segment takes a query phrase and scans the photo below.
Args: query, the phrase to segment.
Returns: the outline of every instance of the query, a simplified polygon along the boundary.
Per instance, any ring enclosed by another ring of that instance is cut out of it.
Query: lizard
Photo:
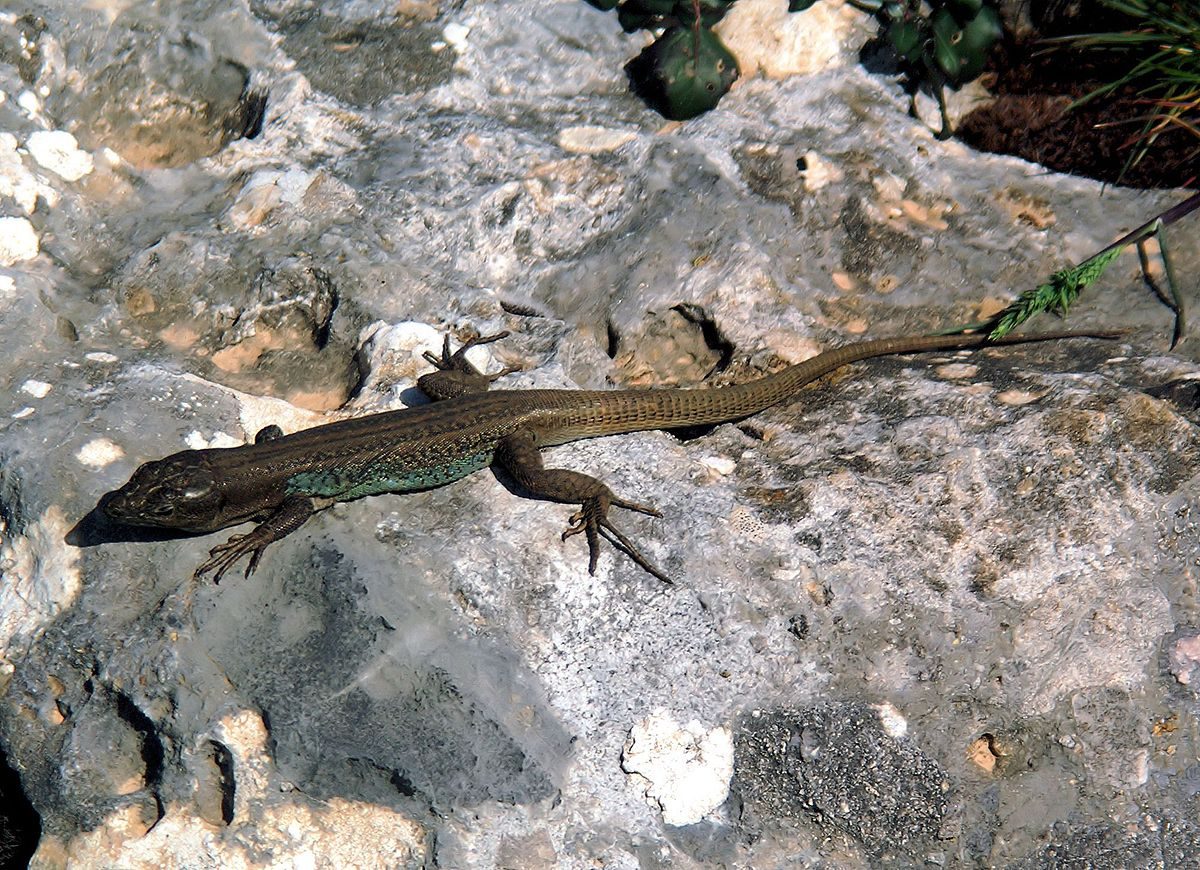
[[[1121,332],[1055,332],[990,339],[984,335],[928,335],[867,340],[837,347],[749,383],[706,389],[549,390],[545,389],[489,391],[490,385],[516,368],[489,375],[478,371],[464,356],[470,348],[504,339],[508,332],[472,338],[452,354],[447,334],[440,355],[423,353],[436,370],[417,379],[431,403],[347,419],[284,435],[278,426],[266,426],[249,445],[183,451],[140,465],[126,484],[102,497],[98,507],[111,520],[124,525],[156,527],[202,534],[253,521],[256,527],[215,547],[194,573],[196,580],[211,572],[215,583],[244,556],[250,556],[243,576],[252,575],[268,546],[300,528],[318,511],[338,502],[379,494],[409,492],[440,487],[491,465],[504,469],[524,492],[535,498],[578,505],[561,538],[584,534],[589,549],[588,573],[596,573],[602,537],[647,572],[666,583],[671,581],[608,518],[613,507],[661,518],[656,508],[618,497],[603,481],[584,473],[545,466],[540,449],[589,438],[648,430],[673,429],[738,421],[796,397],[804,386],[845,365],[874,357],[1074,338],[1116,338]]]

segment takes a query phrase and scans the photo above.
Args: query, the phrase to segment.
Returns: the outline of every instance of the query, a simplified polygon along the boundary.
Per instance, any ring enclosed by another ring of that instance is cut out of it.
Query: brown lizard
[[[710,389],[666,389],[587,391],[541,389],[488,392],[491,383],[514,370],[485,376],[464,358],[468,348],[498,340],[508,333],[474,338],[452,355],[447,335],[441,356],[424,354],[439,370],[420,378],[417,385],[434,401],[427,405],[353,418],[285,435],[274,425],[261,430],[252,445],[184,451],[141,465],[126,485],[102,498],[100,507],[109,518],[125,524],[205,533],[251,521],[260,524],[212,549],[195,576],[212,572],[216,581],[243,556],[249,556],[245,576],[252,574],[267,546],[301,527],[316,512],[332,504],[371,495],[421,490],[442,486],[492,464],[503,468],[532,497],[580,505],[561,537],[585,534],[589,549],[589,571],[595,573],[601,536],[655,577],[670,582],[607,517],[612,506],[661,517],[655,508],[617,497],[602,481],[580,472],[545,467],[539,449],[587,438],[656,429],[671,429],[739,420],[796,397],[803,386],[846,364],[878,356],[1083,337],[1112,338],[1121,333],[1056,333],[989,340],[981,334],[887,338],[841,346],[751,383]]]

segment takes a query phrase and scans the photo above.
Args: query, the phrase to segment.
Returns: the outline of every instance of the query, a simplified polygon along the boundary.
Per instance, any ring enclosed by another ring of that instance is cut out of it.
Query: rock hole
[[[37,848],[41,833],[41,819],[25,793],[17,770],[9,764],[6,754],[0,749],[0,867],[26,867]]]
[[[407,797],[411,797],[415,795],[417,791],[416,787],[412,782],[405,774],[398,770],[393,770],[390,779],[391,784],[395,787],[398,792]]]
[[[231,824],[234,819],[236,788],[233,759],[232,754],[226,746],[218,741],[213,740],[209,742],[212,753],[212,760],[219,772],[218,784],[221,796],[220,807],[221,819],[225,825]]]
[[[545,316],[543,313],[532,307],[521,303],[517,303],[501,300],[499,303],[502,310],[511,315],[526,317],[533,317],[540,318]]]
[[[268,96],[265,90],[251,89],[243,92],[234,115],[230,118],[231,130],[234,139],[242,138],[252,140],[258,137],[261,133],[264,125]]]
[[[715,321],[711,318],[703,307],[689,303],[681,303],[671,308],[686,320],[698,326],[707,347],[718,356],[712,372],[721,372],[727,369],[732,360],[735,349],[734,344],[726,338],[721,332]]]
[[[615,359],[620,345],[620,334],[614,322],[611,319],[606,322],[606,332],[607,340],[606,353],[610,359]]]
[[[154,722],[124,693],[114,693],[118,716],[141,736],[141,757],[145,767],[145,780],[147,788],[155,799],[158,814],[156,822],[164,816],[165,809],[159,792],[163,775],[165,751]]]

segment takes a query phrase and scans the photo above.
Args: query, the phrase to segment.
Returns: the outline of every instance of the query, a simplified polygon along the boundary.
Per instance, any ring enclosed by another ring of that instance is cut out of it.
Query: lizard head
[[[193,531],[205,531],[212,527],[213,520],[218,517],[224,500],[212,471],[197,455],[197,451],[185,451],[140,466],[125,485],[105,495],[99,503],[100,509],[111,519],[127,525],[159,527]]]

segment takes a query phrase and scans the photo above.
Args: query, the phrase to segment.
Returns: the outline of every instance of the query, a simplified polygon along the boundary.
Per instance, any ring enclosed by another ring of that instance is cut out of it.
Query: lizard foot
[[[585,535],[589,549],[589,573],[594,575],[599,555],[599,539],[603,537],[651,575],[668,584],[673,582],[641,553],[628,537],[613,525],[607,515],[610,507],[620,507],[656,517],[661,517],[662,513],[652,507],[620,499],[608,492],[585,499],[579,510],[569,518],[567,529],[562,534],[562,541],[581,533]]]
[[[225,543],[210,550],[209,557],[194,573],[193,580],[198,580],[207,573],[214,572],[213,582],[218,584],[224,574],[245,555],[250,554],[250,559],[244,574],[247,579],[252,575],[258,565],[263,553],[270,544],[283,538],[303,525],[316,510],[328,506],[330,501],[295,495],[287,497],[276,511],[249,533],[232,535]]]
[[[262,540],[263,536],[257,536],[253,530],[249,533],[233,535],[228,541],[210,550],[208,559],[199,566],[194,573],[193,580],[198,582],[206,574],[213,572],[212,583],[218,584],[225,573],[231,568],[246,554],[250,553],[250,559],[244,573],[245,578],[249,578],[257,567],[263,553],[273,539]]]
[[[502,332],[491,335],[479,336],[466,342],[453,354],[450,350],[450,336],[445,334],[440,356],[427,351],[422,355],[438,370],[418,378],[418,387],[428,396],[435,401],[455,398],[485,392],[496,380],[520,370],[514,367],[505,367],[502,371],[489,375],[480,372],[465,356],[468,350],[477,345],[492,343],[507,336],[509,332]]]
[[[483,375],[465,357],[466,352],[476,346],[495,342],[509,336],[508,330],[490,335],[476,337],[467,341],[453,354],[450,350],[450,337],[448,333],[444,335],[443,348],[440,356],[428,351],[423,352],[423,357],[440,371],[462,371],[475,376],[485,377],[488,383],[494,382],[500,378],[520,370],[509,366],[499,373],[491,375]]]

